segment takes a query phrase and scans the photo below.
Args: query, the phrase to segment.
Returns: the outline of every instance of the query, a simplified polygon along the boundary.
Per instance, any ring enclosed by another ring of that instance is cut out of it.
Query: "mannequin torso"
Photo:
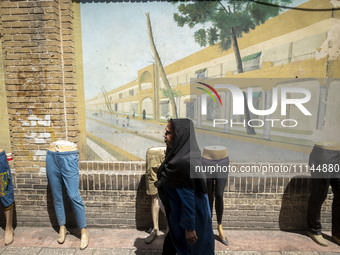
[[[222,146],[207,146],[203,148],[202,157],[207,159],[214,160],[219,160],[227,157],[228,156],[228,152],[226,147]]]
[[[51,143],[48,149],[49,151],[58,152],[75,151],[77,151],[78,150],[77,145],[71,142],[63,140],[59,141]]]
[[[227,177],[223,178],[219,177],[211,179],[207,179],[208,191],[209,200],[211,212],[212,215],[213,211],[212,209],[215,199],[215,205],[216,213],[218,224],[218,228],[219,236],[220,240],[223,244],[228,245],[228,240],[223,230],[222,224],[223,206],[224,208],[223,201],[223,195],[226,183]],[[205,146],[202,153],[202,158],[203,164],[207,163],[212,165],[217,164],[229,165],[229,161],[227,148],[223,146]]]
[[[340,151],[340,143],[334,142],[335,143],[331,142],[319,142],[317,143],[316,144],[316,145],[322,148],[327,150],[331,150]]]

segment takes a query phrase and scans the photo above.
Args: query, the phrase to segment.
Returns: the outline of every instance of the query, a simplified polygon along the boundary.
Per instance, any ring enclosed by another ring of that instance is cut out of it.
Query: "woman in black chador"
[[[165,247],[170,239],[170,236],[178,255],[188,254],[201,255],[210,255],[214,254],[214,239],[209,204],[208,205],[207,189],[205,179],[202,178],[190,179],[190,170],[194,171],[195,165],[202,165],[201,158],[201,153],[196,140],[193,124],[191,120],[187,119],[170,119],[165,129],[164,140],[167,146],[165,159],[157,172],[158,180],[156,184],[160,198],[164,205],[169,228],[169,232],[166,238]],[[174,251],[170,252],[171,249],[163,247],[163,254],[174,254]]]

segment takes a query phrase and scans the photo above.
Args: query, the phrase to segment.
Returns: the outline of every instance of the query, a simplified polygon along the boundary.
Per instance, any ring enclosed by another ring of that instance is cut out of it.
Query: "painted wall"
[[[233,48],[223,51],[216,45],[192,52],[188,51],[177,60],[164,66],[172,90],[179,93],[176,102],[178,117],[191,117],[199,128],[205,130],[212,130],[212,116],[225,117],[225,108],[210,104],[207,116],[198,117],[200,108],[197,104],[198,100],[193,99],[194,103],[188,104],[188,98],[198,98],[193,94],[192,87],[200,72],[200,77],[207,82],[217,78],[246,79],[253,81],[251,85],[236,84],[246,92],[246,88],[250,86],[261,93],[258,99],[260,107],[265,108],[265,93],[274,87],[281,89],[283,83],[288,87],[300,87],[311,91],[311,99],[305,105],[312,114],[311,118],[304,116],[299,109],[293,106],[289,109],[287,116],[297,121],[298,126],[288,129],[279,123],[275,123],[268,132],[264,127],[255,128],[256,135],[248,135],[245,126],[229,126],[214,130],[231,135],[231,139],[238,140],[232,135],[249,137],[254,144],[258,143],[258,139],[265,139],[269,147],[277,142],[281,143],[285,157],[279,160],[291,160],[291,155],[297,151],[288,151],[292,142],[302,154],[293,160],[305,161],[312,146],[315,142],[315,133],[323,129],[319,119],[337,119],[329,110],[320,116],[319,111],[320,91],[323,87],[330,88],[330,80],[324,82],[324,78],[338,78],[339,74],[333,70],[337,64],[338,60],[329,62],[327,55],[320,56],[326,42],[330,38],[337,23],[332,12],[304,12],[293,10],[289,10],[257,27],[238,40],[242,59],[246,59],[257,53],[257,58],[243,63],[246,69],[244,73],[237,73]],[[124,84],[117,84],[114,79],[110,82],[118,87],[107,92],[113,100],[108,102],[103,95],[99,94],[86,100],[87,117],[91,119],[91,125],[87,127],[87,132],[95,136],[93,130],[100,128],[102,121],[106,122],[112,130],[102,134],[97,138],[111,141],[113,145],[120,146],[120,140],[116,138],[116,134],[124,134],[123,126],[128,134],[134,132],[141,136],[153,133],[154,146],[162,144],[162,135],[166,118],[175,116],[169,101],[162,93],[165,86],[155,65],[150,64],[136,70],[137,80]],[[177,38],[159,38],[161,53],[167,56],[173,54],[181,48],[181,44],[177,42]],[[329,2],[311,0],[300,6],[303,8],[330,8]],[[134,13],[136,22],[141,20],[133,10],[133,4],[120,6],[110,2],[109,6],[114,6],[126,13]],[[172,17],[163,17],[162,30],[183,32],[180,27],[169,27]],[[149,50],[149,46],[142,43],[148,38],[139,37],[140,41],[127,43],[133,52],[143,44],[145,51]],[[256,79],[282,79],[276,84],[266,85],[257,83]],[[142,6],[150,9],[151,15],[157,16],[156,8],[163,8],[161,3]],[[242,160],[241,151],[231,151],[232,160]],[[136,116],[130,120],[128,129],[123,121],[127,116],[131,117],[133,108]],[[133,137],[127,136],[125,143],[134,146],[135,142]],[[88,8],[85,3],[82,19],[83,24],[87,22],[86,9]],[[138,156],[142,158],[147,146],[140,146]],[[280,119],[280,106],[271,117]],[[230,116],[239,122],[244,120],[245,116]],[[232,101],[225,103],[225,107],[232,111]],[[187,39],[186,45],[193,45],[197,44],[192,40]],[[237,143],[239,147],[248,147],[249,143]],[[141,144],[151,145],[150,140],[142,140]],[[113,74],[125,76],[123,73],[112,70]],[[141,31],[139,25],[134,33],[139,35]],[[112,116],[118,115],[121,121],[116,121]],[[163,51],[162,44],[171,45]],[[268,151],[267,147],[262,149],[264,155]],[[264,160],[264,157],[247,160]],[[129,94],[130,89],[134,89],[133,96]],[[110,112],[108,104],[115,110]],[[335,121],[332,125],[339,125],[339,121]],[[109,56],[103,55],[103,62]],[[157,22],[153,27],[157,32]],[[208,144],[201,142],[202,148]],[[83,31],[83,37],[89,31]],[[292,78],[297,79],[296,81],[287,80]],[[148,37],[145,30],[144,37]],[[138,82],[138,89],[134,86]],[[218,141],[217,137],[211,141]],[[259,118],[264,121],[264,116]],[[100,159],[100,154],[95,156]],[[140,59],[136,56],[136,62]]]

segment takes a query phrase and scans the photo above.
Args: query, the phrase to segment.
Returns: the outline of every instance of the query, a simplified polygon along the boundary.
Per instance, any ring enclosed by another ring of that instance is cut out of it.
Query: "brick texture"
[[[285,178],[279,177],[236,177],[230,176],[225,189],[223,223],[225,229],[243,229],[302,230],[306,229],[306,221],[307,203],[310,192],[310,178],[302,177]],[[152,227],[151,208],[151,197],[146,195],[145,178],[145,162],[119,162],[109,163],[88,161],[80,163],[80,181],[79,185],[82,197],[86,207],[87,222],[89,227],[135,228],[146,229]],[[17,224],[21,226],[57,226],[52,199],[46,175],[42,173],[26,173],[14,174],[15,186],[15,198],[16,202],[15,217]],[[331,226],[331,201],[332,197],[331,190],[321,210],[323,228],[328,231]],[[67,215],[67,224],[72,227],[76,226],[71,207],[68,203],[66,207]],[[160,223],[161,228],[166,228],[166,221],[164,216],[161,212]],[[213,228],[217,228],[215,219]]]
[[[1,27],[4,74],[6,84],[11,148],[16,159],[14,166],[19,177],[21,172],[44,172],[44,158],[46,149],[53,140],[67,139],[77,143],[78,135],[78,130],[76,100],[77,100],[74,72],[75,68],[74,45],[72,34],[72,0],[56,0],[13,1],[3,0],[0,4]]]
[[[2,84],[1,91],[6,92],[10,139],[10,146],[15,158],[11,165],[15,185],[14,190],[16,203],[14,216],[16,224],[22,226],[57,226],[51,195],[45,172],[45,159],[47,148],[52,141],[66,139],[77,143],[79,139],[77,107],[77,88],[75,82],[75,48],[73,38],[73,23],[72,0],[0,0],[0,23],[3,69],[0,73]],[[308,179],[295,177],[288,178],[276,177],[240,177],[230,176],[224,194],[224,215],[223,224],[226,229],[267,229],[300,230],[305,229],[307,201],[309,196],[310,186]],[[90,227],[148,228],[152,226],[151,213],[151,198],[145,193],[145,162],[96,162],[80,162],[80,191],[86,207],[87,222]],[[331,220],[331,193],[322,207],[322,221],[324,229],[330,229]],[[72,210],[68,203],[66,207],[68,225],[75,226]],[[163,214],[160,221],[161,228],[167,225]],[[0,222],[4,226],[4,217],[0,217]],[[0,130],[0,135],[6,136],[4,130]],[[5,107],[1,104],[1,110]]]
[[[146,195],[145,186],[145,162],[117,162],[113,163],[93,162],[80,162],[80,181],[79,186],[82,198],[86,206],[87,226],[126,228],[135,228],[144,229],[152,226],[151,209],[151,197]],[[15,212],[17,224],[22,226],[57,226],[57,223],[54,211],[51,193],[47,180],[46,174],[33,172],[31,173],[22,173],[14,175],[15,185],[15,199],[16,203]],[[76,223],[70,205],[66,202],[67,221],[69,226],[75,227]],[[164,215],[160,212],[160,227],[166,228],[166,221]]]

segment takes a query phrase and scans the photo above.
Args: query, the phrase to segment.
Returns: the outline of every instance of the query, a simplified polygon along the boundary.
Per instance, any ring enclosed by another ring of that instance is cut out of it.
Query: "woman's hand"
[[[198,238],[196,234],[195,230],[189,231],[190,230],[185,230],[186,239],[189,245],[192,246],[193,246],[198,239]]]

